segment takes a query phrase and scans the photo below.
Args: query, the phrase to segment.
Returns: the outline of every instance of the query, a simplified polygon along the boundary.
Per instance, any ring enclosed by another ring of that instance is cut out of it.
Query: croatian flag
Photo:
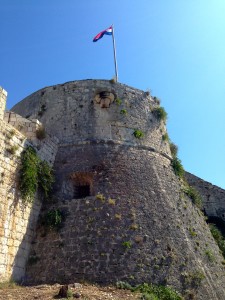
[[[112,35],[112,29],[113,31],[112,26],[109,27],[109,28],[101,32],[94,37],[93,42],[96,42],[100,39],[106,34],[107,35]]]

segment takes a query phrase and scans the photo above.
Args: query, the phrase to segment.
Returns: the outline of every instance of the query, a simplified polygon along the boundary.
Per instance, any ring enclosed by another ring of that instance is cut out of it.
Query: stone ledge
[[[153,147],[149,147],[149,146],[135,144],[127,142],[115,141],[116,140],[91,139],[84,139],[86,140],[82,140],[75,142],[77,143],[64,143],[59,144],[59,147],[69,147],[73,146],[90,145],[109,145],[114,146],[112,145],[117,145],[135,148],[139,150],[144,150],[154,152],[158,154],[163,156],[171,161],[172,161],[172,157],[165,153],[157,150]]]

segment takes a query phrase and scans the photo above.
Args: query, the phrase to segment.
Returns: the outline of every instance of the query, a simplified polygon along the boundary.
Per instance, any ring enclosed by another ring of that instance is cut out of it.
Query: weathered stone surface
[[[47,161],[51,164],[53,164],[57,148],[57,139],[47,135],[44,141],[39,141],[36,137],[36,130],[41,122],[37,121],[31,121],[23,118],[13,113],[1,111],[5,106],[6,97],[7,93],[0,88],[0,179],[0,281],[10,280],[11,276],[14,280],[20,281],[25,275],[25,266],[29,255],[30,247],[39,213],[41,204],[37,198],[33,203],[28,203],[25,205],[20,196],[18,188],[18,176],[20,168],[20,156],[25,147],[31,143],[35,147],[40,158]],[[22,120],[24,125],[21,133],[19,130]],[[1,119],[1,115],[5,117]]]
[[[56,179],[54,189],[54,202],[47,204],[43,207],[41,216],[53,208],[63,212],[64,218],[63,223],[57,232],[53,230],[47,231],[39,224],[32,246],[31,254],[39,258],[38,263],[27,266],[26,281],[32,283],[71,283],[84,280],[102,283],[114,283],[119,280],[135,283],[148,282],[171,285],[184,294],[196,295],[196,299],[225,299],[225,284],[223,259],[202,214],[182,192],[180,184],[171,167],[171,155],[168,143],[161,138],[166,132],[165,124],[156,117],[153,111],[158,105],[151,97],[142,91],[118,83],[113,84],[108,81],[86,80],[88,81],[77,81],[42,89],[28,97],[14,107],[15,117],[12,122],[17,122],[17,113],[24,118],[29,116],[30,120],[39,120],[51,137],[56,136],[59,141],[58,148],[54,164]],[[5,253],[9,253],[9,245],[6,231],[10,230],[9,220],[5,220],[2,231],[4,267],[8,265]],[[141,130],[145,136],[140,139],[135,138],[134,130]],[[18,226],[15,231],[25,238],[27,236]],[[8,209],[4,195],[2,203],[6,214]],[[28,249],[30,244],[28,238],[26,246],[20,249]],[[14,254],[17,248],[13,248],[11,258]],[[103,103],[102,99],[112,99]]]

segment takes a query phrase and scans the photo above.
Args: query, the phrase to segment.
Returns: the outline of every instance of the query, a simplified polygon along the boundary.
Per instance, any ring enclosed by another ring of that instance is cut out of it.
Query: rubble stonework
[[[186,172],[186,177],[190,185],[191,185],[197,189],[201,195],[203,201],[203,205],[206,215],[210,217],[215,217],[219,218],[224,221],[225,221],[225,190],[218,187],[190,173]]]
[[[63,221],[58,231],[45,229],[39,222],[33,241],[30,254],[38,262],[27,266],[25,279],[29,283],[67,283],[84,280],[107,284],[122,280],[134,284],[145,282],[171,285],[181,292],[197,299],[225,299],[225,280],[223,259],[200,210],[192,204],[191,200],[182,193],[179,180],[175,175],[171,166],[171,155],[168,141],[163,138],[166,133],[166,125],[154,112],[159,105],[149,94],[125,85],[104,80],[84,80],[71,82],[42,89],[26,98],[13,107],[12,112],[30,120],[39,120],[49,134],[58,138],[58,148],[54,163],[55,179],[53,194],[54,202],[42,206],[41,216],[44,217],[48,211],[53,209],[63,213]],[[143,134],[140,139],[133,134],[137,129]]]
[[[4,281],[12,278],[15,280],[21,280],[25,274],[25,266],[29,255],[31,242],[34,235],[37,220],[41,206],[41,202],[37,199],[32,203],[26,203],[21,199],[18,187],[18,177],[20,166],[20,158],[21,152],[25,149],[27,145],[32,145],[36,150],[40,158],[47,161],[52,165],[54,160],[57,149],[57,139],[48,135],[43,141],[39,141],[36,137],[36,131],[41,123],[38,120],[34,121],[27,120],[10,112],[1,113],[5,120],[0,120],[0,205],[0,281]],[[28,125],[17,129],[16,123],[16,118],[24,121]],[[11,122],[6,118],[11,114]],[[21,133],[18,129],[22,130]]]

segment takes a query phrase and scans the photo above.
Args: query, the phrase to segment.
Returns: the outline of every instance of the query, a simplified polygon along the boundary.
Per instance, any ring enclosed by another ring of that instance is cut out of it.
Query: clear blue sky
[[[169,116],[167,127],[171,140],[179,146],[179,156],[186,170],[216,185],[225,188],[225,82],[225,0],[219,0],[80,0],[0,0],[0,85],[8,91],[8,108],[37,90],[46,86],[82,79],[111,79],[114,75],[112,40],[110,36],[105,36],[96,43],[92,42],[93,37],[114,23],[117,48],[117,56],[120,82],[144,90],[150,89],[153,95],[159,97]]]

